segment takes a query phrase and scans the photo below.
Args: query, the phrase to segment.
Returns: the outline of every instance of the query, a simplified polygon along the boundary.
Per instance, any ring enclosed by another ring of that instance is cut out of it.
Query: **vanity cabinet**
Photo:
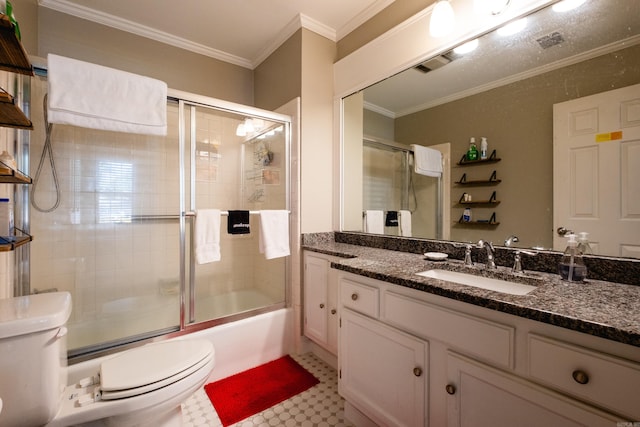
[[[427,350],[428,346],[426,342],[345,308],[341,314],[340,339],[340,372],[339,391],[342,396],[357,407],[379,425],[402,427],[411,427],[425,424],[425,415],[427,367]]]
[[[380,425],[443,426],[542,426],[615,426],[616,422],[640,421],[637,390],[640,380],[640,352],[637,348],[420,291],[341,271],[338,275],[340,325],[339,390],[348,403]]]
[[[336,258],[328,255],[304,251],[304,275],[303,279],[304,305],[304,335],[336,356],[337,352],[338,328],[337,299],[337,286],[336,271],[330,268],[331,260]]]

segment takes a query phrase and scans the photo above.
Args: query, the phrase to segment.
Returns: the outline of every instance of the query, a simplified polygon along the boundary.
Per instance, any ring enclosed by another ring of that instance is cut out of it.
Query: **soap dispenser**
[[[588,238],[589,233],[585,232],[581,232],[579,233],[578,234],[578,251],[583,255],[592,255],[593,253],[592,249],[589,243]]]
[[[478,152],[475,141],[475,137],[471,137],[470,140],[469,144],[469,148],[466,155],[466,159],[469,161],[473,161],[477,160],[478,156]]]
[[[583,282],[587,274],[587,269],[583,262],[582,255],[578,249],[578,242],[575,234],[567,235],[568,240],[566,249],[565,250],[561,261],[558,267],[559,274],[561,275],[562,279],[571,282]]]

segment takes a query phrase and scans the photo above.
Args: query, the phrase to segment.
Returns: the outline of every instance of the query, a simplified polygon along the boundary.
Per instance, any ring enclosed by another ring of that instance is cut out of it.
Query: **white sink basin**
[[[499,292],[516,295],[526,295],[537,288],[534,286],[512,282],[499,279],[491,278],[453,271],[434,269],[417,273],[415,274],[422,276],[456,283]]]

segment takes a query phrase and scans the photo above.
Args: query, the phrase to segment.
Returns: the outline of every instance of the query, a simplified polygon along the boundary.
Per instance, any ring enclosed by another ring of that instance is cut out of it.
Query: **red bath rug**
[[[222,423],[226,427],[264,410],[297,394],[317,384],[319,381],[288,355],[281,358],[204,386],[205,391],[212,403]]]

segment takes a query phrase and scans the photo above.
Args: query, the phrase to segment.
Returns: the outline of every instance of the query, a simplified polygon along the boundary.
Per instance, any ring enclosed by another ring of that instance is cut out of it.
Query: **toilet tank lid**
[[[64,325],[70,316],[71,310],[71,295],[67,292],[52,292],[4,299],[0,299],[0,339],[53,329]]]

